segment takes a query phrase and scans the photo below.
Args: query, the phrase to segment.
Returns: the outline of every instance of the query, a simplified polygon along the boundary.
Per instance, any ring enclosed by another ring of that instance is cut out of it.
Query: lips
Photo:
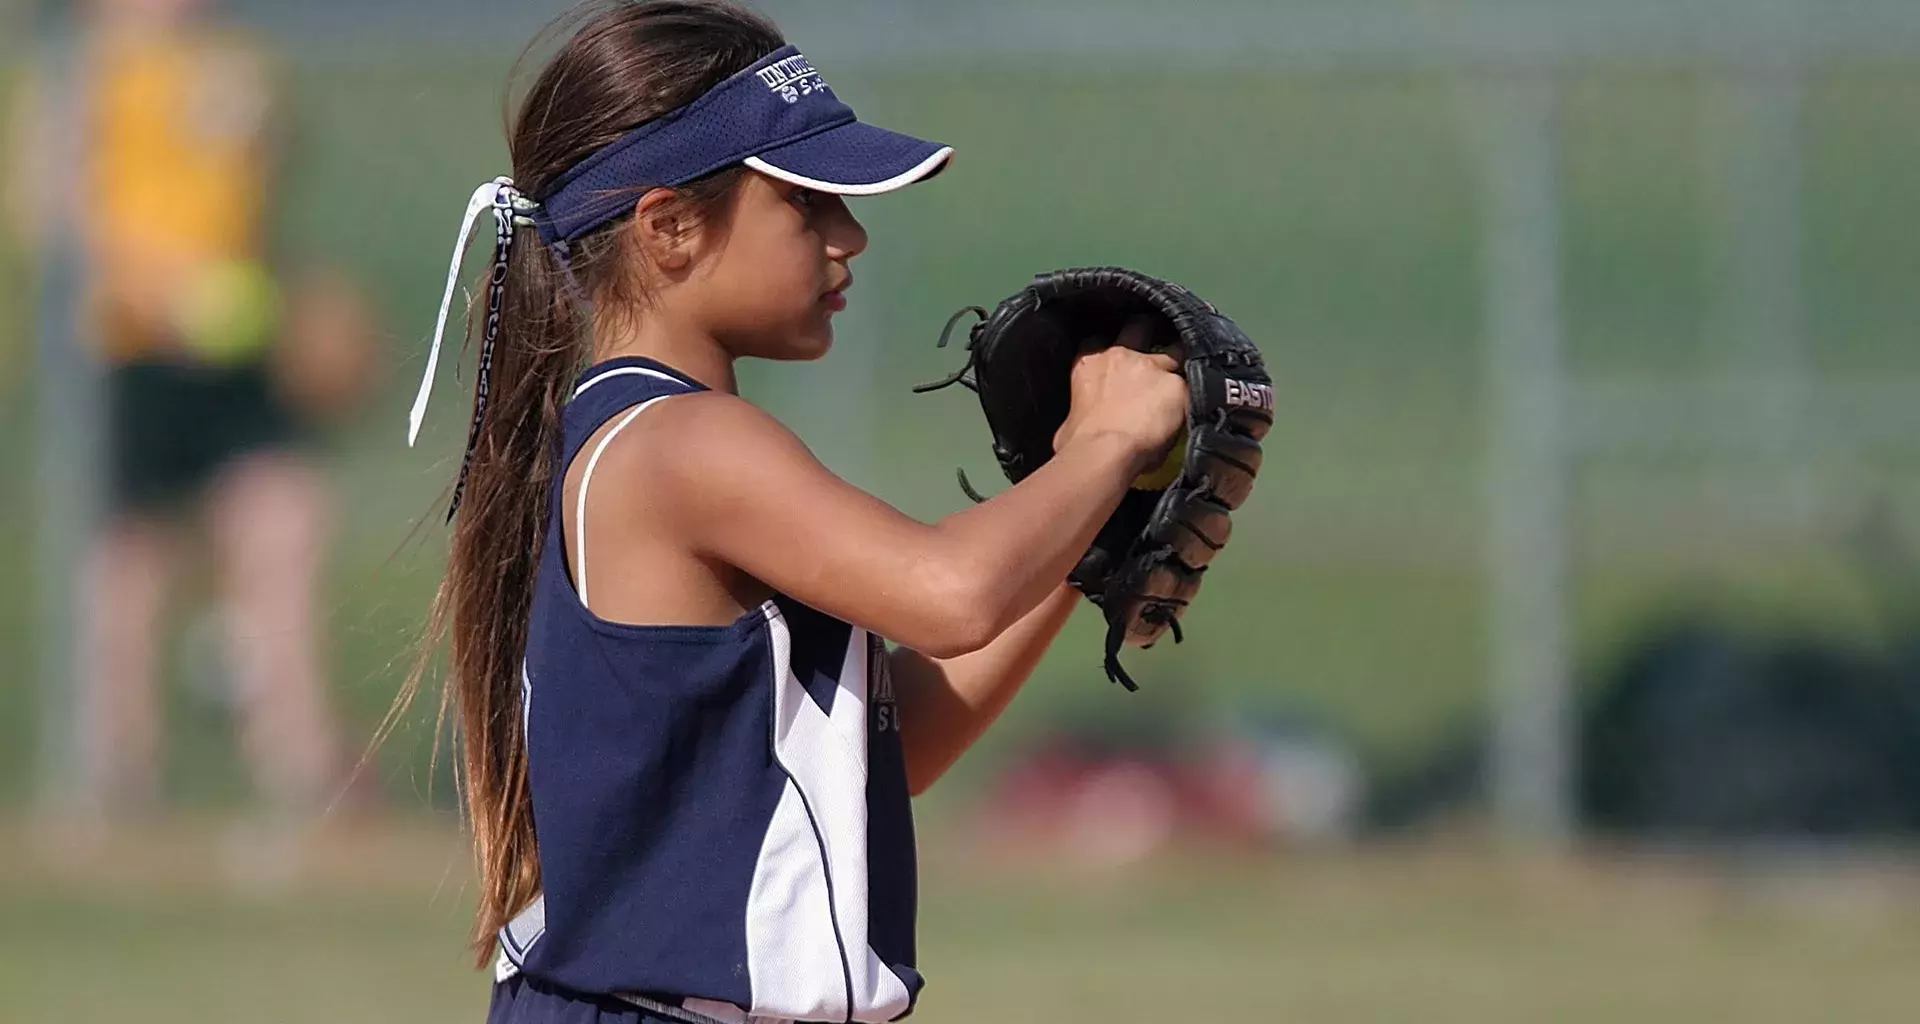
[[[848,304],[844,293],[853,283],[852,278],[848,277],[845,281],[824,293],[821,300],[830,310],[837,311],[844,310]]]

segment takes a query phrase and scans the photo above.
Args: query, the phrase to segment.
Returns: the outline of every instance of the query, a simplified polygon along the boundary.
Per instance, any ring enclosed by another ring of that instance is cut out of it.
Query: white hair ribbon
[[[531,212],[538,204],[522,195],[514,186],[511,178],[502,176],[478,186],[469,198],[452,251],[442,300],[440,304],[425,370],[409,415],[408,442],[411,447],[415,442],[427,408],[451,303],[472,228],[481,213],[495,206],[496,218],[501,217],[502,197],[515,223],[532,224]]]
[[[491,379],[491,363],[498,336],[501,307],[515,225],[534,223],[530,214],[538,205],[515,189],[512,179],[502,176],[477,187],[468,201],[452,252],[448,274],[423,377],[409,416],[408,445],[415,444],[429,401],[453,295],[472,228],[482,211],[492,209],[496,225],[495,251],[487,285],[486,320],[476,382],[475,407],[462,464],[449,509],[449,520],[457,508],[463,491],[486,408]]]

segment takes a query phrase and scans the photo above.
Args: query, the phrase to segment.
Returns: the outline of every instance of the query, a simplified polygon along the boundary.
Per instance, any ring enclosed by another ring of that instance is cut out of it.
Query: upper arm
[[[638,449],[660,518],[695,554],[729,564],[799,601],[913,648],[946,655],[979,648],[991,639],[993,617],[978,598],[983,570],[936,527],[919,522],[836,476],[789,430],[752,404],[731,395],[707,393],[663,403],[655,410],[649,435],[671,438],[671,443],[644,444]]]

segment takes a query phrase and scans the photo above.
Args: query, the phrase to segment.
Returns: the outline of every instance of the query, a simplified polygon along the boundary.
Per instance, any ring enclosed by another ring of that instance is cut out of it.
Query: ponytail
[[[409,706],[423,685],[433,651],[449,640],[448,684],[443,690],[435,738],[436,751],[445,722],[454,720],[461,746],[457,769],[473,839],[482,894],[472,942],[483,963],[500,928],[539,893],[540,881],[527,762],[521,660],[524,655],[534,583],[545,540],[549,500],[567,387],[586,358],[584,320],[566,270],[532,232],[506,230],[500,240],[508,242],[490,272],[482,349],[469,442],[448,514],[454,523],[446,574],[435,596],[419,656],[396,701],[396,712]]]
[[[425,380],[410,417],[409,438],[417,436],[468,229],[488,208],[495,214],[496,252],[488,280],[481,324],[480,366],[466,452],[449,506],[452,535],[447,567],[430,612],[419,655],[380,731],[383,738],[411,705],[424,684],[434,651],[446,642],[450,657],[433,740],[436,753],[447,721],[455,722],[460,746],[457,772],[474,841],[481,896],[472,939],[479,966],[488,963],[498,930],[538,895],[541,883],[528,764],[522,662],[562,441],[562,414],[574,376],[590,361],[589,300],[600,318],[631,315],[647,303],[621,218],[576,239],[545,244],[533,225],[540,208],[503,177],[475,190],[457,243]],[[601,147],[695,98],[785,44],[771,22],[724,0],[602,1],[583,5],[548,29],[576,29],[529,88],[509,131],[515,177],[536,197]],[[745,174],[738,165],[673,189],[693,217],[718,218]],[[646,190],[600,198],[630,203]]]

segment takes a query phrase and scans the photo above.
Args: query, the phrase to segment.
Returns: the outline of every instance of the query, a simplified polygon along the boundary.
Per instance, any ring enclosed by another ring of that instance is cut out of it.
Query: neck
[[[712,334],[658,310],[649,310],[644,315],[603,318],[595,324],[595,361],[634,356],[649,358],[670,366],[710,389],[731,394],[738,394],[733,357]]]

